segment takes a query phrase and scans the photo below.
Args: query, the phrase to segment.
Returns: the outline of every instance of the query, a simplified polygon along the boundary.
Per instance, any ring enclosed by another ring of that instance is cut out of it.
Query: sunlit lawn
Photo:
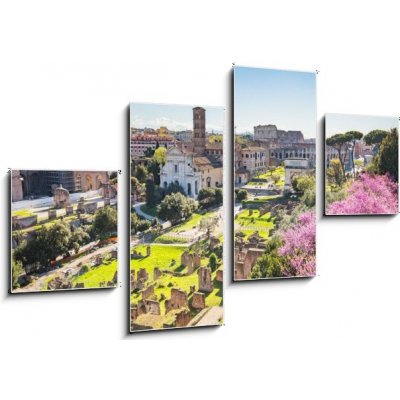
[[[99,266],[95,266],[91,267],[89,271],[79,276],[74,277],[72,281],[74,287],[78,283],[84,283],[85,288],[95,288],[100,287],[100,282],[105,282],[106,286],[108,281],[112,281],[115,273],[117,270],[117,260],[113,260],[107,263],[107,261],[103,264]]]
[[[131,260],[131,270],[137,271],[141,268],[145,268],[149,275],[148,284],[155,284],[154,294],[160,302],[161,316],[151,317],[153,316],[141,316],[135,321],[139,324],[143,323],[144,325],[148,324],[157,327],[162,327],[162,324],[172,322],[174,311],[165,315],[165,300],[170,298],[171,288],[178,288],[189,294],[191,285],[198,291],[198,279],[197,270],[190,275],[176,276],[164,271],[186,273],[187,268],[180,266],[180,257],[187,247],[183,246],[163,246],[151,244],[151,255],[142,259],[137,259]],[[222,285],[217,282],[213,282],[215,287],[212,293],[206,295],[206,307],[222,305]],[[131,302],[135,304],[141,299],[141,294],[136,292],[131,295]],[[161,270],[162,274],[156,281],[153,281],[153,274],[155,266]],[[134,249],[142,254],[146,254],[146,245],[138,245]],[[201,265],[205,266],[208,265],[208,258],[201,259]],[[171,265],[172,259],[176,260],[175,264]],[[211,276],[214,280],[216,272],[214,272]],[[164,300],[161,299],[163,295]]]
[[[260,210],[253,210],[252,215],[250,215],[250,210],[247,209],[240,212],[235,220],[236,223],[245,228],[246,229],[236,229],[236,231],[239,231],[245,234],[245,239],[256,231],[258,231],[259,235],[264,238],[268,238],[270,229],[274,228],[275,224],[271,219],[271,214],[268,212],[260,217]]]
[[[215,216],[217,212],[213,211],[212,212],[208,212],[204,214],[197,213],[193,213],[191,217],[187,220],[180,224],[174,227],[170,232],[182,232],[190,230],[196,227],[200,222],[203,219]]]

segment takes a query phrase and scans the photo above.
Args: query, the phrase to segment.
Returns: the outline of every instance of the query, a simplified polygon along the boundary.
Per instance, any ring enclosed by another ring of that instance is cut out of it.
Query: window
[[[195,184],[195,193],[197,196],[198,192],[198,182],[196,179]]]
[[[178,171],[178,166],[176,163],[174,166],[174,172],[177,173]]]
[[[207,177],[207,186],[208,188],[211,187],[211,177]]]
[[[191,188],[191,183],[188,183],[187,186],[187,192],[188,196],[191,196],[192,195]]]

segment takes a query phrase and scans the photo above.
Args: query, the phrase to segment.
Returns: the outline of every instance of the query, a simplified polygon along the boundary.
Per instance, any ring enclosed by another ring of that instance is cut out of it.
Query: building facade
[[[139,134],[131,134],[131,158],[140,157],[145,156],[146,149],[156,150],[157,147],[162,147],[169,148],[175,146],[175,140],[174,136],[170,135],[161,135],[145,133]]]
[[[194,153],[190,152],[186,152],[176,147],[168,149],[167,152],[166,163],[161,170],[160,175],[160,184],[162,188],[167,189],[170,184],[180,184],[189,197],[197,198],[199,192],[201,188],[201,172],[195,170],[194,163]]]

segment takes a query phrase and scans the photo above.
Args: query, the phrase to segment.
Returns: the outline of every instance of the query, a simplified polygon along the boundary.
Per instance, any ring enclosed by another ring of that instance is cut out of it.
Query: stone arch
[[[99,189],[101,187],[103,182],[102,177],[100,174],[97,174],[95,178],[95,189]]]
[[[93,177],[91,174],[87,174],[85,177],[85,182],[86,190],[93,190],[94,186]]]

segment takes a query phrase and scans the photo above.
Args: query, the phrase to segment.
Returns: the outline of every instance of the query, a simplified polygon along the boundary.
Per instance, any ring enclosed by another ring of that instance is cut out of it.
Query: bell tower
[[[195,153],[201,155],[205,154],[206,138],[206,127],[205,114],[206,110],[201,107],[194,107],[193,110],[193,128],[194,150]]]

